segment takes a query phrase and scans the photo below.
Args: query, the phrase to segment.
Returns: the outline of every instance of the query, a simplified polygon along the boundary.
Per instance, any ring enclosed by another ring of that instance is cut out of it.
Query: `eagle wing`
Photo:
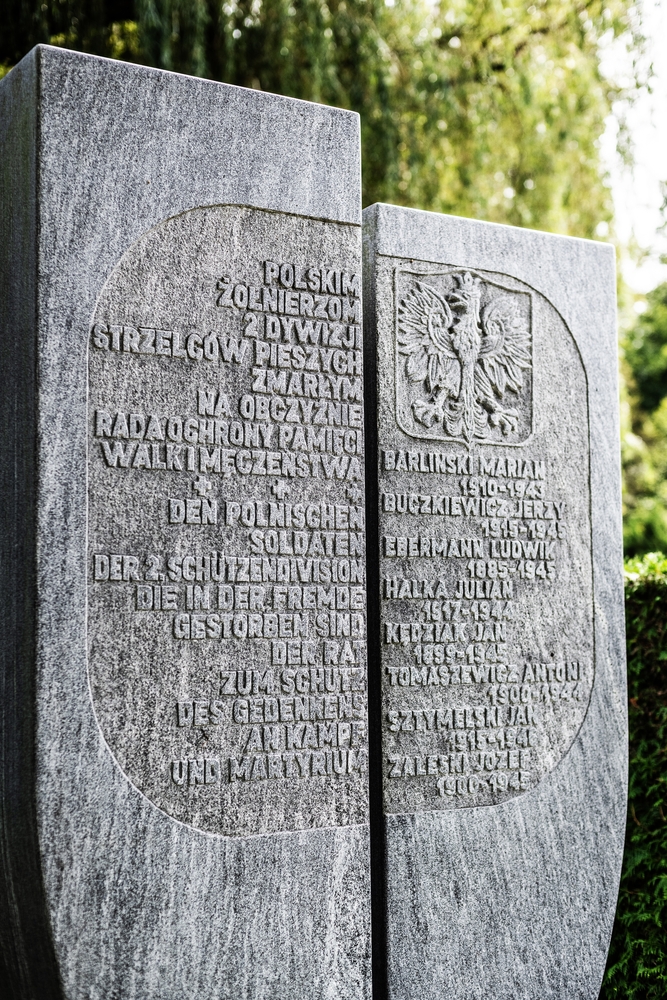
[[[475,383],[478,396],[490,400],[503,396],[508,389],[517,392],[523,387],[523,373],[531,367],[531,331],[526,319],[506,300],[494,299],[486,305],[481,316],[482,342],[475,370]]]
[[[432,393],[439,387],[444,387],[453,392],[457,391],[454,383],[458,381],[459,367],[452,344],[451,329],[454,318],[447,301],[437,293],[433,287],[418,280],[399,303],[397,336],[399,353],[407,357],[405,370],[410,382],[426,383],[428,391]]]

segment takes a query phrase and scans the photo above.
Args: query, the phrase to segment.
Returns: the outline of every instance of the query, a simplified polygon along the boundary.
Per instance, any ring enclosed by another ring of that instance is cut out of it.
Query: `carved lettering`
[[[95,709],[103,734],[130,781],[167,814],[207,832],[235,836],[367,822],[367,732],[363,370],[359,233],[356,228],[224,205],[185,213],[151,230],[130,249],[106,282],[92,321],[89,354],[89,671]]]
[[[586,713],[592,685],[592,597],[589,524],[586,383],[571,335],[550,305],[518,281],[455,268],[429,268],[383,259],[378,266],[378,294],[394,300],[393,322],[381,324],[378,334],[379,424],[382,695],[385,807],[396,812],[492,805],[534,787],[570,746]],[[572,450],[562,447],[561,426],[578,442]],[[538,302],[540,327],[533,326]]]

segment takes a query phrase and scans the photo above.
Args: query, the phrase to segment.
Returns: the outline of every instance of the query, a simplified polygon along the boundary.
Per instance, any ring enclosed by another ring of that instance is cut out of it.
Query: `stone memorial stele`
[[[3,996],[34,1000],[366,1000],[370,995],[370,892],[365,627],[366,614],[359,119],[349,112],[42,46],[32,51],[0,84],[2,451],[2,711],[0,915]]]
[[[616,903],[625,828],[626,770],[625,680],[614,257],[609,245],[377,204],[364,212],[367,409],[369,416],[369,565],[379,560],[379,577],[368,595],[372,670],[382,687],[371,699],[371,731],[381,731],[382,748],[371,769],[371,795],[382,815],[373,825],[377,911],[374,915],[375,977],[386,1000],[594,1000],[599,993]]]

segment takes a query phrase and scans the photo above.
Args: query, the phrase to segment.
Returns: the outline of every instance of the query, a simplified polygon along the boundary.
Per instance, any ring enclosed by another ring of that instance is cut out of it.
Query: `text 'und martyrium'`
[[[378,380],[385,388],[380,400],[379,496],[384,798],[389,813],[490,805],[534,787],[565,755],[585,716],[593,681],[593,669],[586,385],[577,351],[562,320],[542,297],[515,280],[453,268],[429,269],[385,260],[378,265]]]
[[[171,816],[206,830],[229,835],[364,822],[367,762],[366,609],[362,355],[358,234],[355,229],[244,209],[220,208],[189,212],[142,238],[110,277],[98,307],[90,334],[89,462],[91,523],[89,543],[89,659],[94,702],[105,736],[131,781]],[[188,248],[174,272],[162,270],[175,242]]]

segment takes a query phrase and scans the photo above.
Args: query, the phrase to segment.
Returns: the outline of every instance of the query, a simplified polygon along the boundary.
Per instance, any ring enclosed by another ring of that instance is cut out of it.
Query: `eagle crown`
[[[454,275],[459,283],[459,288],[451,292],[448,299],[458,314],[456,326],[451,330],[455,338],[454,347],[458,346],[455,341],[460,341],[460,347],[479,348],[481,330],[480,315],[482,287],[480,279],[467,272],[462,275]]]

